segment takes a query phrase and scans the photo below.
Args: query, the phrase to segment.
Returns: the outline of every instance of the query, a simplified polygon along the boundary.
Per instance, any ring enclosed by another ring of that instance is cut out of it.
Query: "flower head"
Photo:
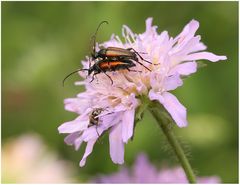
[[[184,172],[182,168],[178,167],[171,168],[167,168],[165,167],[159,170],[153,165],[150,163],[146,155],[144,154],[140,154],[137,158],[134,165],[133,165],[132,169],[130,169],[126,167],[122,167],[120,171],[114,173],[109,175],[100,175],[96,178],[92,180],[94,184],[95,183],[106,183],[110,184],[117,183],[164,183],[162,184],[171,183],[179,183],[184,184],[188,183],[188,181]],[[198,183],[208,184],[209,183],[213,184],[214,183],[220,183],[220,181],[219,177],[215,176],[210,176],[212,177],[198,177],[197,180]]]
[[[74,112],[79,115],[75,120],[62,124],[58,129],[60,133],[65,133],[70,134],[65,138],[65,142],[70,145],[74,145],[77,150],[83,142],[87,142],[86,150],[79,166],[84,166],[86,159],[93,149],[94,144],[105,131],[109,131],[110,155],[113,162],[119,164],[124,163],[124,144],[133,136],[134,128],[134,121],[136,108],[142,104],[141,97],[147,97],[151,100],[158,100],[168,112],[179,127],[187,126],[186,109],[170,91],[175,89],[183,84],[181,77],[189,75],[197,71],[197,65],[196,60],[204,59],[214,62],[221,60],[225,60],[226,56],[218,56],[212,53],[204,51],[206,47],[200,40],[200,35],[194,36],[200,24],[195,20],[190,21],[184,28],[182,32],[174,38],[170,37],[166,30],[159,34],[157,32],[157,26],[152,26],[152,18],[146,19],[146,31],[141,34],[134,34],[125,24],[122,29],[122,34],[125,41],[123,42],[118,36],[112,35],[110,40],[96,46],[98,51],[100,47],[109,48],[107,47],[132,48],[140,54],[139,61],[142,65],[135,61],[131,61],[137,65],[127,70],[120,70],[97,74],[95,79],[91,82],[92,77],[76,83],[78,85],[85,85],[86,91],[79,93],[76,98],[69,98],[64,101],[66,110]],[[94,126],[89,126],[93,111],[100,108],[104,110],[97,117],[97,122]],[[88,68],[89,64],[89,57],[86,61],[82,61],[83,68]],[[87,77],[86,72],[78,72],[83,77]],[[99,60],[91,61],[92,65]],[[151,65],[143,60],[145,60],[150,61]],[[145,68],[150,68],[150,71]],[[112,79],[112,83],[109,77]]]

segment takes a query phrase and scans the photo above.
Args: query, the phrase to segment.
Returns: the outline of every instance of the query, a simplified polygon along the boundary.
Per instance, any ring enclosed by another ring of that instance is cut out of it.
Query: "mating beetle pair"
[[[89,68],[87,69],[80,69],[73,72],[66,76],[63,81],[63,86],[66,79],[73,74],[78,72],[81,71],[88,71],[88,76],[92,74],[93,73],[92,79],[91,82],[93,81],[95,76],[100,73],[104,73],[111,81],[112,85],[113,84],[113,80],[111,78],[106,72],[111,71],[117,71],[122,69],[126,69],[129,71],[136,71],[134,70],[129,69],[136,66],[134,62],[138,63],[148,70],[151,71],[151,70],[139,61],[139,57],[142,61],[148,62],[146,63],[152,64],[152,63],[142,58],[142,56],[136,51],[132,48],[125,49],[116,47],[110,47],[102,49],[100,49],[97,53],[96,50],[96,37],[98,30],[103,23],[109,23],[106,21],[102,21],[98,26],[96,31],[93,37],[94,41],[93,50],[91,55],[93,60],[96,62],[91,66],[89,60]]]

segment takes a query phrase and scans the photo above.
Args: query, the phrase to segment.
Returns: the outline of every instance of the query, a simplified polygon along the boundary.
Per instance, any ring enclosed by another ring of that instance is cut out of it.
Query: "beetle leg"
[[[109,75],[105,73],[107,72],[103,71],[96,63],[96,67],[108,77],[111,81],[111,85],[113,85],[113,81]]]
[[[150,64],[152,64],[152,63],[144,59],[136,50],[132,48],[128,48],[127,50],[133,50],[135,54],[137,54],[140,58],[142,60]]]
[[[113,85],[113,81],[109,75],[105,73],[107,72],[104,72],[104,73],[107,77],[108,75],[108,77],[111,81],[111,85]]]
[[[132,48],[128,48],[125,50],[130,50],[128,51],[134,50],[135,53],[136,51]],[[148,53],[142,52],[138,52],[136,53],[146,54]]]
[[[133,62],[134,61],[138,63],[144,67],[148,70],[151,71],[151,70],[142,63],[138,61],[138,58],[134,59],[133,59],[129,57],[122,57],[124,58],[120,58],[120,60],[126,59],[124,60],[128,59],[126,60]]]
[[[132,70],[128,68],[126,69],[130,72],[141,72],[143,71]]]
[[[97,129],[98,128],[96,124],[95,127],[96,125],[96,130],[98,137],[100,137],[99,133]]]
[[[144,67],[148,70],[151,71],[150,69],[140,62],[136,60],[133,60],[138,63]]]
[[[95,72],[92,77],[92,81],[91,79],[90,83],[94,80]]]
[[[94,78],[98,73],[99,75],[99,72],[95,72],[92,77],[92,81],[91,79],[90,84],[94,79]]]

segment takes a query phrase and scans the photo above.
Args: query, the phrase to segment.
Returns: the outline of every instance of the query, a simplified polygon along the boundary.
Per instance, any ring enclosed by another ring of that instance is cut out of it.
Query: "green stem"
[[[173,121],[172,119],[162,106],[157,102],[152,102],[149,107],[149,109],[153,116],[154,117],[161,128],[163,132],[167,138],[168,141],[172,147],[177,157],[183,168],[188,179],[189,183],[196,183],[196,181],[195,176],[188,160],[180,144],[174,134],[172,129],[172,125]]]

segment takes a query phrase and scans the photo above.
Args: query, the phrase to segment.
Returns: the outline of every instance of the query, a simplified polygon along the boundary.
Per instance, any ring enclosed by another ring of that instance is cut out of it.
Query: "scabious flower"
[[[153,165],[150,163],[146,155],[142,153],[142,154],[138,155],[138,156],[132,168],[123,167],[117,172],[107,175],[100,175],[96,177],[97,178],[91,180],[93,184],[94,183],[107,183],[109,184],[118,183],[164,183],[162,184],[171,183],[179,183],[184,184],[188,183],[188,181],[184,172],[182,168],[180,167],[169,168],[165,167],[159,170]],[[216,176],[213,176],[209,177],[197,177],[197,183],[206,184],[212,183],[210,184],[220,183],[220,178]]]
[[[168,112],[179,127],[183,127],[187,126],[186,109],[170,91],[175,89],[183,84],[181,77],[189,75],[197,71],[197,65],[196,60],[208,60],[214,62],[221,60],[225,60],[226,56],[218,56],[212,53],[204,51],[206,47],[200,40],[200,36],[195,34],[200,24],[195,20],[190,21],[184,28],[182,32],[174,38],[169,36],[167,31],[157,34],[157,26],[152,26],[152,18],[146,19],[146,31],[141,34],[134,34],[125,24],[122,29],[122,35],[125,41],[123,42],[118,36],[112,35],[110,40],[96,46],[97,50],[101,47],[107,48],[108,47],[133,48],[146,60],[151,62],[152,64],[139,60],[144,65],[151,69],[151,72],[135,61],[137,67],[130,68],[136,72],[125,70],[121,70],[113,72],[107,72],[113,81],[113,85],[106,74],[102,73],[95,76],[98,77],[91,82],[92,77],[88,78],[86,72],[78,72],[82,77],[86,77],[86,79],[75,84],[80,85],[84,85],[86,90],[78,94],[76,98],[69,98],[64,101],[66,110],[77,113],[79,115],[75,120],[64,123],[58,129],[60,133],[65,133],[70,134],[65,138],[65,142],[69,145],[74,145],[77,151],[83,142],[87,143],[85,154],[80,162],[80,166],[84,166],[87,158],[92,151],[94,145],[98,139],[105,131],[109,131],[110,155],[113,162],[119,164],[124,163],[124,144],[133,136],[134,128],[134,121],[136,109],[143,103],[141,97],[148,97],[149,100],[158,100]],[[92,111],[97,108],[102,108],[105,110],[98,116],[100,124],[89,127],[90,118]],[[86,61],[82,61],[83,68],[88,68],[89,64],[89,57]],[[91,61],[92,64],[97,61]]]

